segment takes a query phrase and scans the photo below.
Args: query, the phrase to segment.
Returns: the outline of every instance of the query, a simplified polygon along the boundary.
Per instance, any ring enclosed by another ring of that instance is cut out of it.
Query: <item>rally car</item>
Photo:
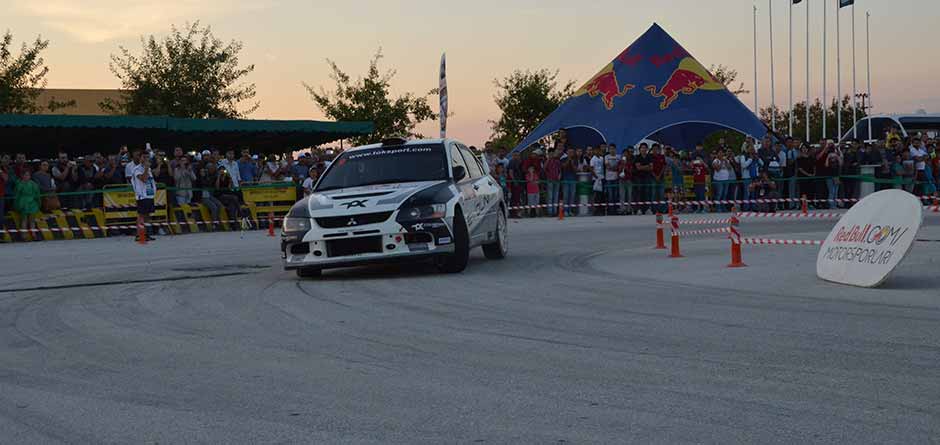
[[[507,208],[501,187],[488,173],[486,165],[463,144],[452,139],[406,140],[396,138],[347,150],[335,159],[319,178],[311,195],[296,203],[284,219],[281,246],[284,269],[295,270],[299,277],[318,277],[324,269],[399,261],[432,260],[442,272],[457,273],[465,270],[471,249],[481,246],[488,259],[503,259],[508,253]]]

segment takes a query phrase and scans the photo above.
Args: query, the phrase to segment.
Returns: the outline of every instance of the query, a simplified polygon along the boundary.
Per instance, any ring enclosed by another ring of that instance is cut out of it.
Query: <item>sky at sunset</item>
[[[478,146],[490,136],[488,121],[499,116],[493,100],[493,80],[517,69],[558,68],[561,79],[573,79],[579,86],[656,21],[704,65],[723,64],[736,68],[746,88],[753,89],[752,2],[747,0],[493,1],[404,0],[400,1],[200,0],[1,0],[4,12],[0,28],[12,31],[17,42],[34,39],[38,33],[52,42],[44,56],[50,69],[49,88],[115,88],[120,85],[108,69],[109,56],[122,44],[137,52],[141,35],[164,35],[171,25],[196,20],[212,26],[216,36],[224,40],[237,39],[244,43],[242,62],[257,64],[249,79],[257,85],[260,108],[248,117],[260,119],[324,119],[300,83],[330,87],[328,58],[354,76],[362,72],[378,47],[384,52],[383,66],[398,71],[393,83],[397,91],[425,92],[436,86],[440,52],[447,51],[450,103],[449,135]],[[859,90],[865,89],[865,11],[871,11],[873,92],[876,113],[909,112],[919,109],[940,113],[940,62],[933,33],[940,18],[940,0],[857,0],[856,22]],[[814,97],[821,93],[822,0],[806,0],[794,8],[794,88],[798,99],[805,95],[805,15],[808,2],[811,15],[811,91]],[[777,106],[788,106],[788,0],[774,0]],[[770,104],[767,0],[759,2],[759,98],[762,107]],[[843,92],[851,92],[851,10],[842,11]],[[835,0],[829,0],[829,94],[835,95]],[[436,122],[420,126],[426,136],[436,135]],[[754,97],[744,94],[741,101],[752,108]]]

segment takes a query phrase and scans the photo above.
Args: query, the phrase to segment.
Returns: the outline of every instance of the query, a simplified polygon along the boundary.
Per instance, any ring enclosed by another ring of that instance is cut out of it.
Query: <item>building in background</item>
[[[37,99],[36,104],[43,108],[40,114],[75,115],[109,115],[101,108],[99,104],[107,99],[118,101],[121,97],[121,91],[114,89],[44,89]],[[72,105],[58,107],[52,112],[47,106],[50,102],[61,103],[70,103],[74,101]]]

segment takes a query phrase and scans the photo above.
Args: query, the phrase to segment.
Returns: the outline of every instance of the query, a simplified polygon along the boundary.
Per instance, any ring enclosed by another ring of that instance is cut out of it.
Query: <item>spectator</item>
[[[761,172],[756,180],[752,181],[750,185],[750,194],[756,199],[760,201],[768,200],[772,201],[780,198],[777,188],[777,183],[773,181],[768,172]],[[773,202],[759,202],[754,208],[762,212],[775,212],[777,205]]]
[[[212,229],[217,231],[221,229],[220,222],[220,210],[223,206],[222,202],[217,199],[212,189],[215,189],[219,178],[218,168],[215,163],[204,164],[204,168],[200,170],[199,176],[197,176],[198,186],[201,190],[201,202],[209,211],[211,218]]]
[[[4,154],[0,160],[0,230],[4,230],[5,228],[6,199],[7,195],[7,188],[15,181],[11,181],[9,175],[10,167],[9,169],[10,160],[9,156]]]
[[[40,188],[36,181],[32,180],[30,170],[24,169],[19,179],[14,186],[15,193],[14,206],[21,219],[20,226],[23,230],[28,230],[29,235],[25,239],[30,239],[37,228],[33,215],[40,211]],[[42,236],[37,236],[36,241],[42,240]]]
[[[628,146],[623,153],[617,167],[617,171],[619,183],[620,212],[623,214],[633,214],[633,181],[635,161],[632,146]]]
[[[712,158],[705,152],[703,143],[697,143],[694,151],[691,156],[692,159],[701,158],[704,164],[708,166],[712,164]]]
[[[846,145],[843,155],[843,161],[841,171],[841,175],[852,176],[858,176],[861,172],[860,168],[862,159],[865,155],[865,151],[859,149],[859,143],[855,142]],[[847,200],[846,207],[848,207],[852,201],[858,197],[858,188],[859,180],[855,177],[851,178],[840,178],[841,185],[844,191],[844,195]]]
[[[557,207],[561,200],[560,198],[562,174],[562,164],[560,160],[561,151],[560,148],[550,153],[548,161],[546,161],[544,169],[545,173],[545,179],[547,182],[547,194],[548,216],[557,216]]]
[[[808,145],[802,145],[799,156],[796,161],[797,174],[797,178],[800,196],[812,199],[815,197],[815,188],[813,183],[811,182],[816,173],[816,164],[813,158],[810,154]]]
[[[278,182],[282,180],[284,174],[284,170],[277,161],[275,154],[269,154],[262,170],[260,181],[262,183],[267,183]]]
[[[75,200],[80,208],[84,210],[95,207],[95,199],[96,195],[93,191],[96,189],[95,180],[98,172],[98,168],[93,162],[92,157],[87,156],[80,159],[82,163],[77,169],[77,186],[76,191],[82,192]]]
[[[506,149],[500,149],[499,154],[496,160],[496,163],[502,165],[504,169],[508,169],[509,161],[509,160],[506,156]]]
[[[651,194],[653,160],[648,151],[648,145],[645,143],[641,143],[639,149],[639,154],[635,160],[634,177],[636,197],[637,201],[641,202],[638,207],[640,213],[645,214],[649,211],[655,213],[655,209],[651,209],[647,203],[650,199]]]
[[[674,201],[678,201],[681,200],[684,194],[684,176],[683,174],[684,166],[674,150],[669,150],[666,159],[666,163],[670,173],[671,179],[671,186],[670,191]]]
[[[692,164],[693,187],[696,201],[699,201],[694,210],[700,213],[704,213],[708,207],[704,202],[706,199],[706,191],[707,178],[709,171],[707,164],[704,161],[701,156],[696,156],[696,157]]]
[[[490,174],[497,182],[505,195],[508,196],[508,180],[505,169],[501,163],[498,162],[494,164],[494,170]]]
[[[508,175],[510,183],[510,189],[511,207],[518,207],[523,205],[524,199],[523,199],[525,183],[525,172],[522,166],[521,156],[519,152],[514,152],[509,164]]]
[[[243,149],[241,152],[241,157],[238,162],[238,168],[240,180],[240,185],[257,182],[258,178],[258,167],[256,161],[257,158],[252,158],[248,149]]]
[[[306,197],[312,195],[315,184],[318,178],[318,172],[316,167],[309,167],[307,177],[303,181],[302,185],[304,196]]]
[[[156,183],[170,186],[174,186],[173,177],[166,154],[162,151],[158,151],[154,157],[153,161],[151,163],[151,175]]]
[[[169,165],[171,173],[175,175],[174,171],[178,168],[182,160],[185,156],[184,151],[182,147],[175,147],[174,150],[173,159],[169,161]]]
[[[564,209],[569,216],[575,215],[575,204],[576,190],[578,178],[577,177],[579,160],[577,155],[567,155],[568,149],[562,158],[562,192],[564,199],[565,205]],[[575,151],[579,153],[580,149]]]
[[[32,174],[32,179],[38,184],[41,195],[40,205],[43,212],[48,213],[61,208],[61,204],[56,193],[56,183],[49,171],[49,162],[42,161],[37,171]],[[28,169],[23,171],[29,171]]]
[[[915,192],[914,182],[916,178],[916,162],[913,158],[913,152],[905,150],[901,152],[900,162],[901,168],[896,170],[896,176],[900,176],[903,189],[911,193]]]
[[[240,221],[240,204],[238,196],[234,189],[235,186],[233,177],[224,167],[219,169],[216,177],[215,190],[216,188],[215,196],[222,204],[226,210],[227,215],[230,227],[234,228],[234,224]],[[232,151],[232,158],[234,158],[234,154]]]
[[[914,176],[915,186],[912,191],[915,195],[920,196],[924,195],[924,189],[923,185],[927,182],[926,171],[926,163],[929,159],[928,153],[923,145],[923,141],[919,138],[913,138],[911,145],[909,147],[911,158],[914,162],[914,167],[916,171]]]
[[[714,201],[718,201],[715,208],[720,212],[726,211],[724,205],[721,201],[728,199],[728,184],[732,177],[733,171],[726,151],[718,151],[716,156],[713,161],[712,168],[713,173]]]
[[[602,215],[605,209],[601,207],[605,200],[604,185],[604,180],[605,176],[604,171],[605,164],[604,159],[605,153],[600,146],[593,154],[590,160],[590,171],[592,175],[593,184],[592,188],[594,195],[593,204],[595,205],[593,213],[595,216]]]
[[[175,193],[176,205],[189,205],[193,199],[193,188],[196,177],[189,160],[189,158],[184,156],[177,161],[176,168],[173,169],[173,178],[176,190]]]
[[[834,147],[829,152],[826,158],[823,173],[820,175],[825,177],[829,205],[828,208],[833,209],[837,208],[838,191],[840,184],[841,168],[843,161],[842,151],[838,147]]]
[[[125,174],[125,168],[120,165],[118,155],[109,155],[107,165],[104,169],[103,180],[103,184],[120,184],[124,182]]]
[[[608,205],[605,213],[610,214],[615,212],[613,205],[620,202],[622,208],[622,201],[620,196],[619,173],[618,166],[621,160],[617,155],[617,149],[613,143],[608,146],[608,152],[604,158],[604,164],[605,174],[604,178],[606,194],[606,201]]]
[[[152,174],[150,163],[142,156],[147,156],[139,151],[135,151],[132,156],[136,160],[131,183],[135,193],[138,217],[137,222],[138,228],[143,227],[143,234],[148,241],[153,241],[152,231],[148,226],[151,220],[151,216],[155,209],[154,200],[156,192],[156,184]]]
[[[219,161],[219,167],[224,169],[231,182],[231,188],[235,189],[239,188],[241,178],[239,168],[239,164],[235,157],[234,150],[231,149],[226,151],[224,160]]]
[[[79,197],[68,193],[76,191],[78,187],[78,181],[77,166],[76,162],[68,159],[68,154],[61,151],[58,155],[58,161],[52,168],[52,176],[55,181],[56,189],[57,193],[67,193],[61,199],[62,206],[66,208],[75,208],[80,206],[81,202]]]
[[[663,155],[661,146],[655,142],[652,147],[653,153],[651,157],[651,174],[653,183],[651,201],[660,202],[664,201],[665,187],[664,178],[665,174],[666,164],[665,156]],[[667,207],[662,204],[657,204],[659,211],[665,213]]]
[[[538,216],[539,194],[539,177],[534,165],[529,165],[527,169],[526,181],[527,204],[530,208],[529,215],[533,217]]]

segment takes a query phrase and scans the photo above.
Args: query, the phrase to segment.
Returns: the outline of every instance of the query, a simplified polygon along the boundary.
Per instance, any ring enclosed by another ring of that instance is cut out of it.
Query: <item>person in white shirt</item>
[[[225,169],[228,173],[231,179],[233,188],[238,188],[241,178],[240,176],[238,162],[235,158],[235,154],[233,150],[227,150],[225,159],[219,160],[219,166]]]
[[[617,150],[615,145],[611,144],[608,147],[608,152],[604,159],[604,165],[605,173],[604,177],[607,202],[609,204],[606,208],[608,215],[614,209],[609,205],[615,203],[620,203],[619,188],[619,172],[618,167],[620,159],[617,155]]]
[[[927,181],[925,170],[926,172],[926,162],[929,158],[928,153],[924,147],[921,138],[916,137],[912,139],[912,143],[909,147],[910,154],[915,164],[915,194],[919,195],[923,195],[923,182]]]
[[[715,191],[714,200],[721,201],[727,200],[728,182],[733,176],[733,171],[729,161],[724,151],[718,151],[712,165],[713,169],[713,181],[715,185]],[[719,212],[723,212],[725,207],[722,203],[718,203],[717,208]]]
[[[604,198],[604,190],[603,186],[604,174],[604,153],[603,148],[598,148],[593,154],[589,162],[590,169],[592,173],[593,185],[592,189],[594,197],[593,204],[597,205],[603,202]],[[601,207],[595,207],[594,211],[594,215],[600,215]]]
[[[304,180],[302,184],[304,195],[305,197],[310,196],[313,192],[313,188],[317,180],[318,173],[316,167],[311,167],[308,171],[308,176]]]
[[[156,189],[156,185],[152,175],[149,162],[141,158],[145,155],[139,151],[135,151],[133,157],[136,162],[131,179],[131,184],[135,193],[138,217],[137,220],[139,236],[146,236],[147,240],[151,241],[155,239],[148,232],[146,226],[150,223],[151,215],[154,211],[154,201]]]

